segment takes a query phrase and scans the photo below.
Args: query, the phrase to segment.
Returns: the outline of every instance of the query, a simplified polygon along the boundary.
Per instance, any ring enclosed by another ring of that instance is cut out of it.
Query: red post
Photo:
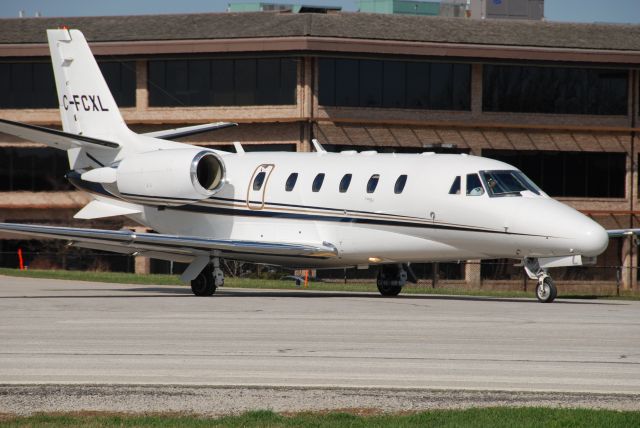
[[[18,248],[18,250],[19,266],[20,270],[24,270],[24,262],[23,258],[22,249],[20,248]]]
[[[308,282],[309,270],[306,270],[305,273],[305,277],[304,288],[308,288]]]

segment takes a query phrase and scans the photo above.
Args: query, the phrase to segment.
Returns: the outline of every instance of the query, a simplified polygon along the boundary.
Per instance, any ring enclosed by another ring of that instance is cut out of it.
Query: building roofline
[[[0,56],[11,57],[48,56],[45,29],[58,27],[63,24],[83,30],[96,55],[129,55],[240,52],[274,52],[299,51],[428,56],[494,59],[573,61],[577,62],[635,64],[640,63],[640,25],[578,24],[509,20],[474,20],[459,18],[343,13],[325,15],[273,13],[234,13],[167,15],[146,15],[114,17],[47,18],[0,19]]]
[[[552,61],[633,65],[640,64],[640,52],[619,50],[611,50],[556,48],[546,48],[519,46],[480,45],[402,41],[388,40],[369,40],[332,37],[293,36],[289,37],[202,40],[179,40],[112,42],[91,42],[92,53],[99,56],[123,56],[172,55],[236,53],[247,52],[308,52],[312,54],[326,53],[331,54],[370,54],[396,56],[452,57],[474,59],[479,61],[493,59],[503,60]],[[0,44],[0,57],[49,57],[49,49],[47,44]]]

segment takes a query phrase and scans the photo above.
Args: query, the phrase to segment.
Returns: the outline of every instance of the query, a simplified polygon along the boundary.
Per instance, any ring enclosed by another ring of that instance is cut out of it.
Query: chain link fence
[[[531,291],[535,289],[536,281],[528,278],[523,269],[514,259],[471,261],[455,263],[415,263],[410,266],[418,281],[418,286],[434,288],[454,288],[496,290],[514,290]],[[0,267],[15,268],[19,266],[18,248],[22,249],[24,267],[30,269],[57,269],[97,271],[135,272],[136,261],[134,256],[110,253],[67,246],[59,241],[4,241],[0,253]],[[638,292],[638,269],[624,267],[620,265],[604,265],[600,266],[586,266],[550,269],[550,273],[560,290],[576,293],[614,295],[623,290]],[[364,269],[353,268],[311,271],[311,277],[318,281],[350,283],[375,283],[378,269],[375,265]],[[228,260],[224,260],[222,266],[228,276],[277,279],[293,274],[293,270]],[[180,274],[186,268],[186,264],[155,260],[150,263],[150,273]]]

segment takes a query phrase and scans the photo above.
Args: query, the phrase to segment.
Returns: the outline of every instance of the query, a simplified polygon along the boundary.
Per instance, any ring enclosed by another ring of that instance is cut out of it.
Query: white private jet
[[[79,30],[55,29],[47,32],[60,104],[63,131],[0,119],[2,132],[67,151],[71,169],[66,177],[77,187],[91,194],[93,200],[76,214],[74,218],[91,219],[123,215],[160,233],[151,233],[0,223],[0,230],[30,236],[64,239],[76,246],[189,263],[181,278],[190,282],[195,296],[211,296],[224,281],[220,258],[300,268],[338,268],[379,264],[378,289],[383,296],[396,296],[407,281],[417,281],[408,264],[413,262],[506,258],[521,259],[528,276],[538,281],[536,297],[542,302],[552,302],[558,293],[546,268],[579,265],[605,251],[609,235],[598,223],[548,196],[518,169],[505,163],[481,157],[427,153],[417,154],[385,154],[349,151],[329,154],[314,140],[316,153],[265,152],[247,153],[236,143],[237,154],[170,141],[175,138],[236,124],[223,123],[208,124],[138,135],[126,126],[85,39]],[[618,236],[628,231],[611,231]]]

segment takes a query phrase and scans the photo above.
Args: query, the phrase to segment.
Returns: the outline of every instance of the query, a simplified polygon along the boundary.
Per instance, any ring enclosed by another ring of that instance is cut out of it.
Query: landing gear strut
[[[217,288],[224,285],[224,273],[220,267],[219,257],[213,257],[213,267],[209,263],[196,278],[191,281],[191,288],[194,295],[199,296],[210,296],[214,294]]]
[[[536,292],[536,296],[539,301],[543,303],[552,303],[557,296],[557,289],[552,279],[548,274],[545,269],[541,268],[537,258],[524,258],[524,267],[529,278],[537,280]]]
[[[399,264],[395,265],[384,265],[380,267],[377,278],[377,288],[382,296],[397,296],[401,291],[403,286],[406,284],[408,275],[407,270],[405,270],[403,265]]]

